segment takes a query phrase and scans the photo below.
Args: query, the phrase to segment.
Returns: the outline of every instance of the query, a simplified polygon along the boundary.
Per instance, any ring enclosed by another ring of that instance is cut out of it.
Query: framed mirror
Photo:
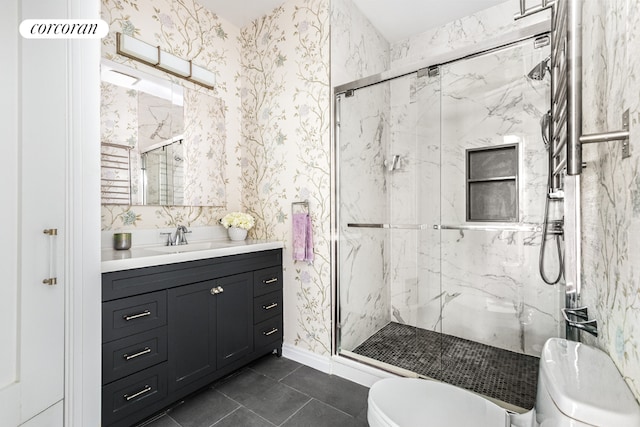
[[[171,206],[224,206],[226,202],[226,158],[225,105],[223,100],[210,95],[209,90],[193,85],[189,87],[157,77],[123,65],[103,60],[101,67],[101,180],[102,204],[150,205]]]

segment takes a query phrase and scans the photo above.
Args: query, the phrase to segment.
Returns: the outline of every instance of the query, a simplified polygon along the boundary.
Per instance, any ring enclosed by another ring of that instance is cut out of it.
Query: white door
[[[3,273],[3,282],[0,288],[0,425],[10,427],[23,424],[38,426],[63,426],[63,421],[65,326],[65,242],[68,238],[65,224],[67,200],[66,185],[68,130],[67,110],[68,92],[68,42],[64,40],[26,40],[19,37],[18,26],[22,19],[47,17],[65,18],[65,0],[48,1],[24,0],[19,2],[4,2],[0,16],[0,38],[5,55],[0,80],[3,141],[0,194],[3,205],[1,210],[0,268]],[[44,284],[43,280],[56,277],[56,285]],[[57,229],[57,235],[46,235],[44,229]]]

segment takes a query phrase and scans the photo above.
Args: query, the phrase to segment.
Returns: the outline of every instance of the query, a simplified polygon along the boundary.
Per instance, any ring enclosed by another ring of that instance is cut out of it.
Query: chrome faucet
[[[175,234],[174,241],[173,245],[184,245],[188,244],[188,242],[186,238],[186,233],[190,233],[186,227],[182,225],[178,225]]]

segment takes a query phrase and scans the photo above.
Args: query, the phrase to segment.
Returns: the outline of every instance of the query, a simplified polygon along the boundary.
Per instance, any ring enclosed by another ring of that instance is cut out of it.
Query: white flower
[[[234,227],[243,229],[248,230],[252,228],[255,224],[255,220],[250,214],[239,212],[231,212],[224,216],[220,221],[220,222],[225,228]]]

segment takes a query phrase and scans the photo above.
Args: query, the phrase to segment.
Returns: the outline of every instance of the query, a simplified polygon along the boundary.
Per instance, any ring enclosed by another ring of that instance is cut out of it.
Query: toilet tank
[[[541,426],[595,426],[636,427],[640,426],[640,407],[609,356],[601,350],[579,343],[558,338],[552,338],[545,343],[541,355],[536,404],[536,421]]]

